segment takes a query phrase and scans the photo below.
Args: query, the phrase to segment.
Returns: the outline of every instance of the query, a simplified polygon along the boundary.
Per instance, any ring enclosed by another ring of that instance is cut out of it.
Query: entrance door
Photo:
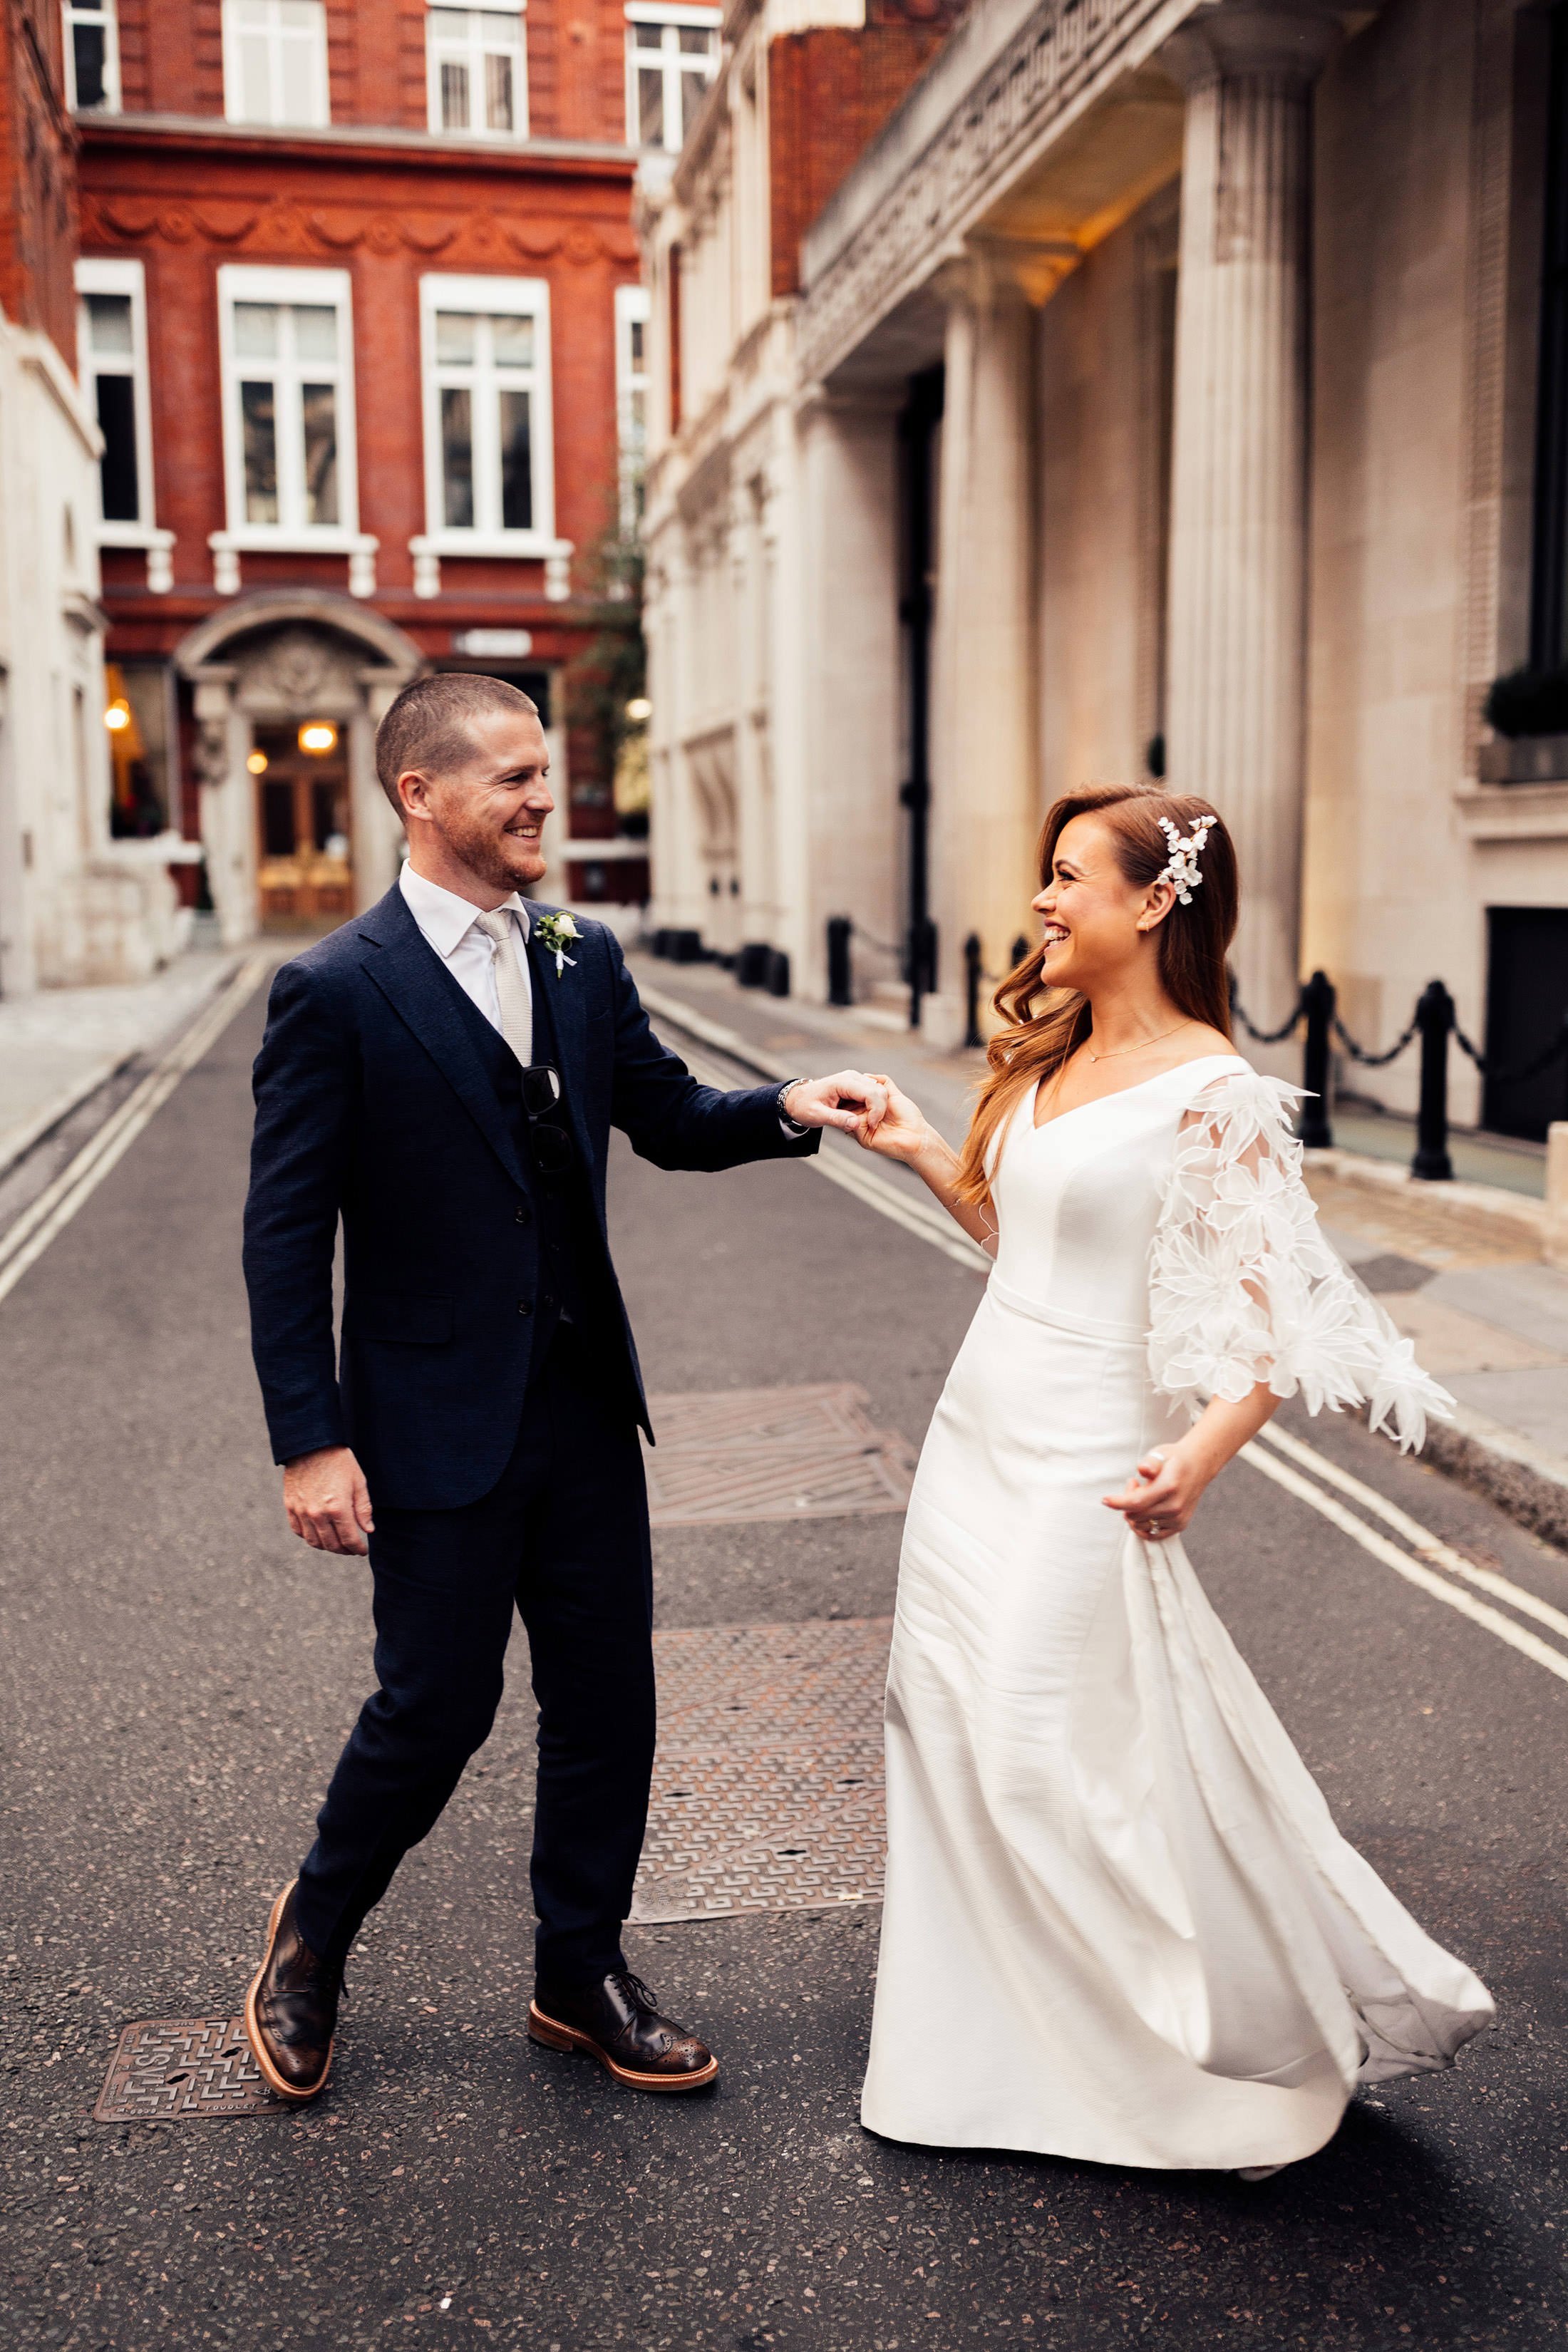
[[[1568,1118],[1568,1066],[1560,1054],[1534,1076],[1507,1084],[1507,1074],[1531,1061],[1561,1036],[1568,1008],[1568,908],[1489,908],[1489,984],[1486,1053],[1494,1073],[1485,1081],[1484,1126],[1500,1133],[1544,1141],[1549,1122]]]
[[[249,765],[256,778],[259,850],[258,884],[261,924],[269,929],[329,928],[353,911],[353,887],[349,778],[342,732],[322,721],[294,727],[258,727]],[[318,739],[322,748],[313,751],[301,748],[300,737]]]

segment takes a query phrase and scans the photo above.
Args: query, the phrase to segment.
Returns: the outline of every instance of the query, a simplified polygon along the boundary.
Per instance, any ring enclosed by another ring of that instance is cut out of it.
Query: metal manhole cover
[[[867,1392],[850,1383],[667,1396],[650,1399],[650,1414],[659,1437],[657,1447],[645,1451],[652,1522],[657,1526],[902,1511],[907,1505],[915,1461],[914,1451],[898,1433],[876,1430],[866,1415]]]
[[[275,2096],[263,2082],[247,2039],[243,2016],[191,2020],[144,2021],[126,2025],[94,2110],[94,2119],[101,2122],[186,2120],[287,2111],[289,2104]]]
[[[660,1725],[649,1821],[631,1916],[646,1923],[879,1901],[882,1891],[885,1849],[882,1714],[890,1620],[810,1621],[794,1625],[683,1629],[656,1634]]]

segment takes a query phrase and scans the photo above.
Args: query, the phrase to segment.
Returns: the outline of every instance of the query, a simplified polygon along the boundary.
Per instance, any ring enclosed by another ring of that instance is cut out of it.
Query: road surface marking
[[[1241,1448],[1240,1458],[1334,1524],[1373,1556],[1422,1591],[1462,1614],[1563,1680],[1568,1683],[1568,1657],[1414,1557],[1369,1527],[1344,1506],[1253,1442]],[[1321,1458],[1314,1456],[1315,1468]]]
[[[967,1269],[988,1276],[992,1264],[990,1257],[940,1207],[898,1189],[868,1165],[861,1164],[861,1146],[851,1143],[847,1150],[834,1146],[832,1129],[825,1137],[825,1148],[804,1164],[922,1239]],[[683,1055],[693,1074],[703,1082],[727,1091],[731,1084],[731,1074],[700,1053],[689,1051]],[[761,1057],[747,1055],[753,1063]]]
[[[1568,1640],[1568,1615],[1500,1573],[1468,1559],[1422,1526],[1391,1501],[1303,1442],[1268,1423],[1258,1433],[1261,1439],[1306,1468],[1320,1480],[1339,1488],[1400,1534],[1418,1555],[1432,1564],[1461,1578]]]
[[[254,992],[271,967],[272,958],[260,953],[248,958],[209,1006],[0,1239],[0,1300],[4,1299],[74,1216]]]

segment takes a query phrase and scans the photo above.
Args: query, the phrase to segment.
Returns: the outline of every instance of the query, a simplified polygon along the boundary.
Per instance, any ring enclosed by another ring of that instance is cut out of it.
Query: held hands
[[[879,1120],[862,1119],[854,1129],[858,1142],[872,1152],[911,1165],[931,1139],[931,1131],[919,1106],[884,1074],[876,1074],[869,1082],[884,1090],[885,1110]]]
[[[1158,1542],[1179,1535],[1188,1524],[1209,1478],[1179,1444],[1170,1448],[1154,1448],[1141,1459],[1122,1492],[1102,1497],[1105,1507],[1123,1513],[1131,1528],[1142,1540]]]
[[[868,1124],[873,1132],[887,1113],[889,1083],[851,1069],[825,1077],[797,1081],[787,1089],[781,1106],[788,1117],[803,1126],[814,1128],[834,1127],[861,1139],[861,1129]]]
[[[283,1484],[284,1505],[291,1531],[311,1548],[341,1554],[365,1554],[369,1549],[364,1537],[374,1528],[366,1479],[351,1448],[340,1446],[321,1449],[296,1458],[285,1466]]]

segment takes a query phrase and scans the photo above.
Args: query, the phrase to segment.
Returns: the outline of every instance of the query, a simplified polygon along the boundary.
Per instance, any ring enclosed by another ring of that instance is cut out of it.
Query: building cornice
[[[982,0],[888,122],[808,233],[802,250],[805,284],[800,318],[800,362],[805,378],[826,376],[978,226],[1004,193],[1113,84],[1144,66],[1193,11],[1194,0],[1039,0],[1021,9],[1018,0]]]
[[[79,118],[83,154],[124,148],[221,153],[245,153],[330,163],[351,158],[356,165],[371,161],[510,175],[537,168],[630,178],[638,162],[638,150],[621,143],[538,138],[512,142],[458,138],[404,127],[353,124],[279,128],[230,121],[219,117],[163,113],[93,114]]]

